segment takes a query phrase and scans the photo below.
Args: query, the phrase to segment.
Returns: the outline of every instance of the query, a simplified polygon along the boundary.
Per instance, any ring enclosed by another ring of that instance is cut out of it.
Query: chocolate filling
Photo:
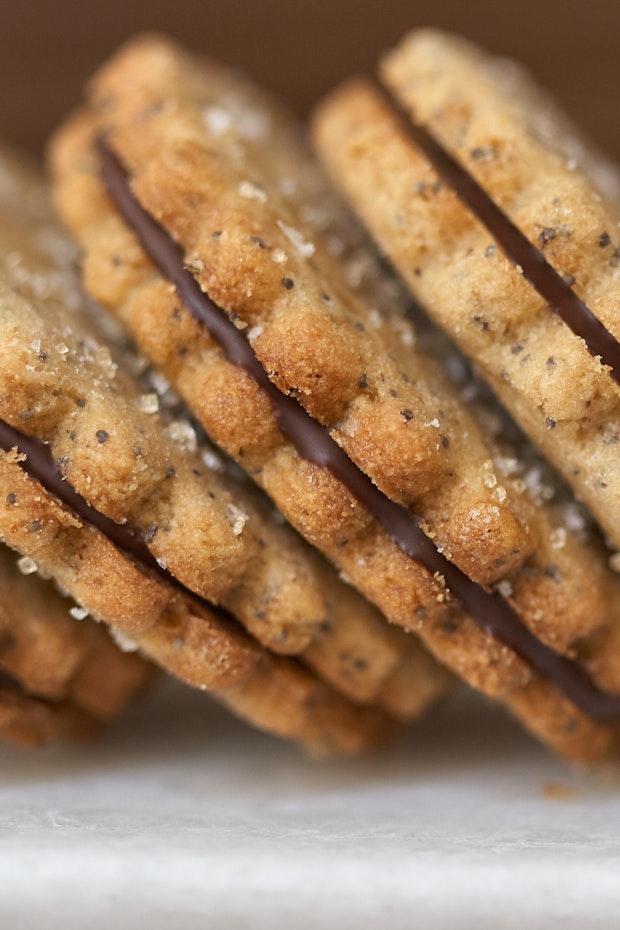
[[[23,470],[42,485],[48,492],[56,497],[86,523],[90,524],[105,536],[110,542],[145,568],[161,577],[187,595],[203,603],[221,619],[231,620],[230,616],[225,610],[210,603],[188,588],[169,571],[160,564],[136,531],[127,525],[117,523],[91,506],[64,478],[55,463],[48,446],[41,440],[26,435],[0,419],[0,448],[7,452],[16,450],[27,457],[18,463]]]
[[[620,717],[620,696],[607,694],[599,689],[582,666],[556,652],[536,638],[505,599],[474,582],[444,556],[420,528],[416,519],[406,508],[392,501],[375,486],[369,477],[354,464],[332,438],[327,428],[313,419],[293,397],[285,395],[271,382],[244,334],[208,296],[185,266],[182,251],[169,234],[142,207],[133,194],[127,172],[110,148],[101,140],[96,144],[101,160],[103,180],[121,215],[161,274],[173,284],[183,305],[207,330],[222,349],[229,362],[241,368],[260,386],[270,401],[280,429],[304,459],[331,472],[377,520],[384,530],[407,555],[421,564],[432,574],[442,575],[448,588],[480,627],[512,649],[543,677],[553,682],[576,705],[593,718],[604,720]]]
[[[11,674],[0,668],[0,689],[18,691],[22,691],[21,685],[18,680],[11,675]]]
[[[576,335],[583,339],[589,352],[595,357],[600,357],[602,364],[609,366],[614,380],[620,384],[620,343],[577,295],[563,278],[493,200],[475,179],[434,137],[427,128],[415,122],[410,114],[390,90],[373,77],[372,86],[395,118],[404,137],[422,151],[438,174],[497,241],[509,259],[522,269],[524,275],[542,297]]]
[[[16,449],[27,458],[19,463],[22,468],[52,494],[58,498],[83,520],[91,524],[101,532],[116,546],[149,568],[160,574],[164,572],[146,546],[128,526],[119,524],[90,506],[82,496],[63,478],[54,461],[48,446],[38,439],[23,434],[0,419],[0,447],[6,452]]]

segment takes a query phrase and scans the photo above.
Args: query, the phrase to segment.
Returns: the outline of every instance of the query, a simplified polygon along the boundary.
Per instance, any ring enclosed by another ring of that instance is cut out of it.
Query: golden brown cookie
[[[97,734],[98,726],[94,719],[68,702],[47,702],[21,692],[10,679],[6,679],[2,676],[0,680],[0,740],[20,746],[32,747],[61,742],[88,739]]]
[[[0,221],[0,308],[4,337],[0,350],[0,533],[9,545],[23,554],[97,619],[106,620],[125,642],[194,686],[212,689],[227,705],[257,725],[300,741],[313,751],[356,751],[373,744],[391,728],[387,716],[373,709],[354,706],[298,663],[271,655],[258,641],[278,651],[301,654],[319,637],[324,648],[307,660],[360,699],[380,701],[391,677],[409,657],[369,606],[348,601],[337,596],[341,584],[292,532],[274,521],[270,512],[228,478],[209,469],[188,440],[192,429],[159,416],[157,394],[145,391],[119,360],[114,361],[81,297],[67,260],[67,243],[49,217],[47,226],[24,209],[17,219],[6,211]],[[353,656],[376,652],[353,677],[344,658],[333,653],[348,633],[349,620],[361,635]],[[418,712],[428,699],[428,683],[411,681]],[[239,626],[237,618],[257,637],[252,640]]]
[[[620,548],[620,471],[618,467],[620,399],[618,175],[589,149],[568,122],[513,63],[493,59],[465,41],[428,29],[409,35],[381,64],[383,89],[363,78],[349,83],[322,106],[315,120],[318,148],[376,238],[421,303],[472,358],[497,395],[589,507],[613,545]]]
[[[30,744],[53,741],[66,737],[87,735],[96,730],[97,724],[111,720],[119,714],[123,708],[152,678],[154,669],[136,654],[124,653],[114,643],[106,631],[84,617],[85,612],[57,593],[51,584],[32,574],[32,563],[1,546],[0,551],[0,735],[10,741]]]
[[[98,73],[91,85],[88,109],[72,118],[54,140],[52,160],[58,207],[84,249],[84,276],[89,291],[127,325],[140,348],[153,359],[208,432],[267,491],[290,522],[395,623],[419,633],[431,650],[469,682],[511,705],[533,730],[570,756],[593,759],[608,750],[614,732],[607,722],[620,709],[613,677],[619,656],[599,640],[615,635],[620,599],[618,584],[585,534],[562,524],[561,515],[528,489],[516,471],[500,469],[497,445],[427,353],[418,349],[397,286],[385,276],[312,162],[291,119],[251,84],[215,64],[194,59],[163,39],[145,37],[130,43]]]

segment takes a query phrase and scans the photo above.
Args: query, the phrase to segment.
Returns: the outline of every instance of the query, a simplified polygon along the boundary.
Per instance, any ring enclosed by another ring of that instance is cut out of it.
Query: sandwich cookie
[[[596,758],[611,749],[620,705],[617,659],[618,584],[583,533],[564,528],[556,511],[522,487],[522,480],[496,463],[494,441],[427,352],[419,349],[396,284],[386,278],[306,151],[296,125],[262,91],[220,66],[193,58],[166,41],[147,37],[132,42],[102,69],[91,84],[88,108],[70,119],[51,146],[57,205],[84,250],[84,277],[88,290],[127,325],[141,350],[158,365],[214,441],[232,455],[269,494],[287,519],[392,621],[420,635],[432,652],[476,687],[503,700],[542,738],[574,758]]]
[[[383,59],[379,78],[352,80],[324,103],[315,117],[315,136],[322,156],[380,246],[427,311],[469,355],[500,400],[592,512],[613,547],[620,548],[620,470],[617,463],[620,432],[620,250],[618,236],[620,185],[617,173],[583,142],[565,117],[514,63],[494,59],[463,40],[430,30],[413,33]]]
[[[264,646],[302,654],[320,632],[326,665],[344,665],[335,661],[327,644],[332,623],[322,563],[286,528],[278,525],[225,477],[209,470],[197,453],[183,447],[183,431],[162,422],[153,399],[110,352],[81,297],[72,273],[68,244],[44,210],[45,192],[35,197],[36,177],[20,175],[8,158],[2,162],[16,203],[22,182],[36,202],[30,212],[25,196],[21,211],[3,211],[0,216],[0,308],[4,334],[0,352],[0,530],[3,539],[98,620],[104,620],[131,645],[189,684],[214,691],[227,706],[258,726],[297,740],[315,752],[354,752],[371,745],[390,730],[390,719],[378,709],[354,705],[297,661],[275,655]],[[391,661],[375,674],[378,693],[398,668],[400,656],[387,635],[384,642]],[[346,618],[347,606],[343,598],[333,613]],[[371,631],[382,626],[369,609]],[[324,662],[320,649],[313,664]]]

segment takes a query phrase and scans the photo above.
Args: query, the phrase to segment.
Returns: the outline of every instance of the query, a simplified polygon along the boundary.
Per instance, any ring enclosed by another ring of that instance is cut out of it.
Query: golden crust
[[[395,135],[384,114],[378,113],[373,140],[358,133],[357,142],[367,152],[376,147],[375,170],[384,177],[387,162],[395,175],[374,207],[368,201],[373,227],[414,293],[436,319],[475,360],[494,391],[589,507],[613,542],[619,547],[620,475],[616,466],[617,424],[620,411],[620,387],[501,252],[484,228],[447,189],[436,190],[438,179],[423,156]],[[618,310],[617,204],[600,196],[589,175],[601,180],[601,168],[526,78],[504,62],[500,64],[464,42],[430,31],[411,34],[384,62],[383,75],[404,104],[472,174],[558,272],[574,281],[573,289],[616,337],[620,335]],[[349,127],[378,109],[371,92],[361,83],[342,93],[341,104]],[[351,179],[351,183],[373,198],[371,185]]]
[[[3,311],[9,336],[4,344],[0,400],[3,418],[47,441],[72,485],[98,509],[146,531],[151,551],[191,588],[221,603],[238,617],[257,639],[281,654],[301,654],[316,637],[321,641],[307,656],[313,668],[352,699],[369,703],[380,695],[406,648],[397,634],[385,630],[375,610],[347,592],[333,574],[290,530],[275,523],[271,514],[254,497],[211,472],[197,456],[181,451],[163,432],[173,433],[174,422],[167,425],[141,409],[144,394],[113,362],[107,348],[77,326],[76,315],[61,304],[68,297],[75,301],[75,283],[58,277],[57,265],[38,250],[34,237],[40,225],[24,219],[22,230],[6,218],[0,221],[0,237],[7,253],[21,257],[8,268]],[[48,527],[36,514],[38,492],[23,474],[13,471],[15,501],[3,504],[5,520],[11,523],[13,545],[27,546],[81,602],[129,633],[148,629],[166,609],[167,594],[117,553],[99,534],[85,532],[60,508]],[[49,219],[48,235],[57,248],[67,246]],[[413,680],[408,707],[423,703]],[[40,521],[36,541],[29,538],[32,518]],[[444,687],[445,675],[437,671],[437,693]],[[37,289],[45,289],[45,313],[41,308]]]
[[[0,350],[0,417],[48,444],[55,461],[73,487],[100,512],[139,531],[153,555],[189,588],[226,606],[259,639],[282,652],[302,652],[317,634],[324,645],[312,663],[357,699],[377,699],[400,661],[397,647],[368,606],[366,622],[358,615],[356,594],[349,608],[337,597],[340,584],[325,584],[332,575],[291,531],[275,523],[270,512],[225,476],[214,473],[188,445],[196,442],[192,431],[155,413],[152,399],[129,374],[122,361],[115,363],[81,300],[60,251],[68,246],[49,218],[47,228],[26,212],[14,220],[7,212],[0,221],[0,309],[6,337]],[[213,690],[227,706],[264,728],[295,737],[312,751],[352,751],[374,744],[390,723],[381,711],[355,706],[300,665],[272,656],[230,619],[136,564],[91,525],[86,524],[25,473],[15,452],[0,453],[0,535],[95,617],[107,621],[125,646],[137,649],[174,674],[197,687]],[[368,665],[352,677],[334,650],[348,633],[349,612],[364,636],[353,655],[368,655]],[[89,679],[106,673],[106,655],[100,652],[81,668],[75,691],[86,701]],[[338,600],[332,611],[327,595]],[[257,693],[270,683],[260,701]]]
[[[162,40],[142,39],[130,44],[99,73],[92,85],[90,112],[76,115],[55,139],[52,154],[58,207],[85,250],[84,273],[88,289],[127,324],[139,345],[161,367],[210,434],[266,489],[290,522],[336,563],[346,577],[396,622],[420,633],[431,650],[468,680],[489,693],[506,696],[528,682],[530,673],[519,660],[446,602],[428,574],[387,539],[363,509],[328,473],[300,459],[278,431],[269,406],[242,372],[230,365],[157,275],[107,201],[91,146],[94,133],[102,131],[129,169],[136,197],[181,243],[189,266],[202,286],[247,332],[256,354],[278,386],[293,393],[313,416],[330,427],[338,442],[390,497],[415,507],[432,537],[473,577],[491,585],[509,579],[518,611],[536,632],[562,650],[609,620],[609,591],[619,600],[614,583],[599,566],[600,591],[585,583],[586,571],[572,572],[582,557],[589,568],[598,561],[578,540],[564,548],[554,586],[544,581],[554,516],[531,503],[508,477],[500,485],[487,439],[431,361],[411,347],[412,333],[394,298],[369,306],[352,285],[367,272],[354,266],[374,263],[363,250],[347,254],[346,237],[331,237],[331,218],[316,215],[330,198],[283,115],[230,75],[210,64],[201,65]],[[248,134],[238,120],[245,103],[267,127],[264,137]],[[587,607],[568,625],[566,603],[577,596]],[[336,262],[329,251],[346,253]]]

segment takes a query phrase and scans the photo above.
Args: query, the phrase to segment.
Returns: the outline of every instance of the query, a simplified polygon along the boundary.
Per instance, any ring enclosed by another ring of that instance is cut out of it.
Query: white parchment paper
[[[620,785],[609,777],[572,772],[521,733],[501,712],[468,698],[443,707],[386,754],[362,761],[315,763],[302,758],[293,748],[246,729],[199,694],[169,685],[136,708],[97,745],[34,754],[0,749],[0,926],[18,930],[104,930],[150,930],[322,928],[460,930],[467,928],[556,928],[620,928]]]

